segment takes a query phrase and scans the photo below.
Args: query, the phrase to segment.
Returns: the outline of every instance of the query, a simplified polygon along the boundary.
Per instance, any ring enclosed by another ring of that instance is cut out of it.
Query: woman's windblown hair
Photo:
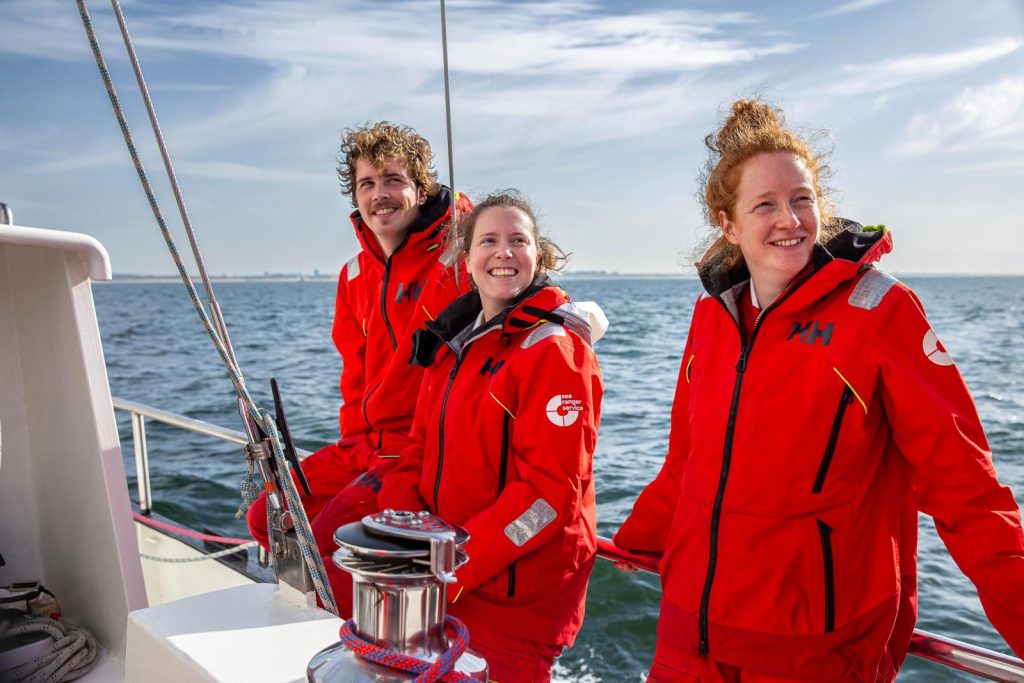
[[[830,170],[825,163],[826,154],[813,150],[813,144],[828,136],[827,130],[810,134],[806,140],[785,127],[783,111],[759,100],[739,100],[733,103],[730,114],[718,131],[705,137],[705,144],[709,151],[708,159],[700,177],[701,191],[698,198],[703,207],[710,234],[699,247],[699,269],[729,269],[743,261],[739,248],[727,241],[722,235],[719,217],[722,211],[732,219],[743,164],[757,154],[768,152],[789,152],[803,161],[812,177],[820,214],[823,236],[827,236],[832,219],[832,204],[827,197],[828,189],[825,184],[830,176]]]
[[[465,259],[468,255],[478,217],[486,210],[493,207],[513,208],[523,212],[530,222],[532,235],[538,247],[539,255],[538,266],[535,280],[539,280],[549,272],[559,272],[565,267],[571,254],[566,254],[557,244],[547,237],[540,234],[535,210],[524,194],[514,189],[506,189],[491,194],[476,204],[473,210],[459,221],[457,229],[449,232],[445,258],[447,263],[456,264],[460,258]]]

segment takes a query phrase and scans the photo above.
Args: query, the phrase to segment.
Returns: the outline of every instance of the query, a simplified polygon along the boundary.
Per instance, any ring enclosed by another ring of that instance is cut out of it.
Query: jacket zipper
[[[391,261],[391,256],[388,256],[384,263],[384,271],[381,288],[381,307],[382,317],[394,350],[397,350],[397,345],[395,335],[387,314],[388,285],[389,281]]]
[[[439,514],[439,491],[443,467],[444,447],[445,416],[449,397],[457,372],[466,354],[466,350],[471,342],[480,336],[480,331],[475,331],[472,335],[463,342],[462,346],[457,349],[447,342],[448,348],[455,357],[454,364],[448,375],[448,382],[443,397],[439,419],[438,440],[438,459],[433,492],[433,510],[435,514]]]
[[[741,352],[735,369],[737,373],[727,425],[720,478],[712,510],[708,567],[700,604],[698,618],[699,640],[699,656],[706,657],[709,653],[709,607],[711,591],[717,563],[717,544],[722,505],[730,468],[736,419],[742,382],[750,352],[757,335],[767,314],[782,303],[806,281],[815,271],[811,270],[805,277],[794,283],[780,294],[776,299],[759,314],[746,344],[741,344]],[[730,314],[720,295],[714,296],[725,309],[736,326],[738,334],[742,341],[742,332],[739,321]]]
[[[717,563],[717,545],[721,510],[731,462],[733,436],[742,382],[750,349],[760,323],[760,317],[756,323],[749,342],[741,348],[740,357],[736,367],[737,373],[727,426],[723,455],[723,460],[719,483],[713,505],[710,527],[710,543],[708,567],[699,610],[699,654],[706,657],[709,652],[708,624],[710,595]]]
[[[845,386],[837,410],[823,457],[814,482],[812,492],[816,494],[822,491],[826,476],[833,458],[844,416],[847,406],[852,402],[853,393],[849,386]]]
[[[508,413],[504,412],[503,420],[499,470],[498,495],[500,496],[505,486],[507,479],[510,433],[510,423],[511,419]],[[507,597],[515,597],[515,583],[516,563],[514,562],[508,566],[507,575]]]
[[[462,359],[461,353],[456,356],[452,369],[449,373],[448,381],[443,398],[442,403],[439,420],[438,453],[438,458],[433,495],[433,509],[435,514],[439,514],[439,490],[441,479],[443,465],[444,449],[444,434],[445,416],[449,394]]]
[[[824,632],[828,633],[834,631],[835,613],[835,594],[834,563],[831,539],[832,528],[821,520],[816,520],[820,538],[822,550],[824,569],[825,599]]]

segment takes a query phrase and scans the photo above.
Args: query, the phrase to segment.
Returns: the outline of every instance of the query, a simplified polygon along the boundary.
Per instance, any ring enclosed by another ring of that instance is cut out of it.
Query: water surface
[[[574,299],[598,301],[612,324],[596,348],[607,387],[595,464],[600,535],[611,536],[644,486],[656,475],[666,451],[671,401],[691,310],[700,287],[696,280],[681,278],[565,279],[562,284]],[[313,450],[337,437],[338,379],[341,365],[330,338],[334,284],[326,282],[232,282],[215,285],[242,370],[257,401],[270,408],[269,377],[276,377],[282,386],[292,432],[300,447]],[[239,430],[232,388],[180,282],[97,285],[95,297],[113,395]],[[905,279],[921,298],[938,335],[952,353],[975,396],[1002,481],[1012,487],[1020,501],[1024,492],[1024,391],[1020,379],[1024,349],[1024,277],[933,277]],[[575,646],[559,660],[559,679],[581,682],[642,681],[653,654],[660,590],[655,576],[622,573],[598,561],[590,586],[586,622]],[[244,461],[241,449],[148,421],[147,426],[155,510],[180,522],[230,535],[245,535],[244,524],[234,519]],[[986,620],[972,586],[952,562],[930,520],[922,516],[919,568],[921,583],[919,628],[1005,652],[1010,651]],[[977,680],[967,675],[911,658],[901,673],[901,682]],[[134,464],[128,418],[118,415],[126,466],[134,487]]]

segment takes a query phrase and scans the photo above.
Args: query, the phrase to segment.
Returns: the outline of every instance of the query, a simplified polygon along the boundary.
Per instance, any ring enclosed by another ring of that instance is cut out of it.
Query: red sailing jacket
[[[559,287],[533,287],[521,302],[483,326],[472,329],[481,307],[476,292],[461,297],[434,323],[418,334],[415,362],[427,365],[413,430],[413,444],[402,452],[396,468],[386,476],[378,500],[382,507],[409,510],[427,509],[469,530],[468,564],[458,571],[458,584],[448,587],[449,612],[464,620],[471,630],[476,623],[518,639],[557,645],[571,645],[583,619],[585,592],[596,551],[596,510],[592,465],[604,385],[591,344],[591,328]]]
[[[332,338],[342,358],[340,428],[343,440],[367,434],[375,448],[393,456],[406,444],[423,370],[408,366],[413,332],[438,314],[467,287],[468,278],[463,273],[457,286],[451,269],[440,263],[451,210],[450,194],[446,187],[429,199],[422,209],[421,217],[412,227],[406,239],[389,257],[385,257],[375,237],[364,224],[358,211],[352,212],[351,219],[362,250],[342,268],[338,282]],[[472,210],[472,203],[464,194],[456,193],[457,206],[460,217]]]
[[[1018,654],[1024,654],[1024,539],[1019,508],[1010,491],[997,482],[986,438],[964,381],[930,326],[913,291],[869,265],[892,248],[889,232],[867,232],[854,225],[823,248],[819,246],[806,272],[761,313],[744,348],[737,323],[737,293],[746,291],[746,270],[720,283],[704,281],[708,292],[696,304],[675,395],[668,456],[658,476],[641,495],[614,539],[621,547],[664,552],[660,568],[664,595],[658,636],[685,650],[736,666],[814,680],[891,680],[906,654],[916,615],[917,509],[930,515],[954,559],[976,586],[989,619]]]

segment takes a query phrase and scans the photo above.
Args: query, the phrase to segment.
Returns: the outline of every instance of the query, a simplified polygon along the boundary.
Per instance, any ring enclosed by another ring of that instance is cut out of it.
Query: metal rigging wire
[[[446,20],[446,11],[445,0],[440,0],[440,9],[442,38],[443,72],[445,99],[448,162],[449,170],[449,186],[451,198],[451,216],[450,225],[452,229],[456,228],[458,222],[454,176],[453,142],[450,91]]]
[[[228,340],[222,317],[217,320],[223,332],[219,333],[210,319],[187,272],[165,221],[138,153],[103,56],[84,0],[76,0],[82,22],[126,145],[153,213],[183,282],[201,321],[227,370],[240,401],[240,410],[249,432],[250,420],[260,427],[267,436],[272,457],[280,474],[281,489],[294,520],[300,548],[314,584],[324,606],[337,615],[337,607],[303,507],[282,450],[276,422],[270,413],[256,405],[248,391]],[[189,235],[215,315],[219,313],[188,219],[152,106],[123,17],[118,0],[111,0],[158,141]],[[243,510],[254,501],[258,491],[250,458],[248,471],[243,483]]]

